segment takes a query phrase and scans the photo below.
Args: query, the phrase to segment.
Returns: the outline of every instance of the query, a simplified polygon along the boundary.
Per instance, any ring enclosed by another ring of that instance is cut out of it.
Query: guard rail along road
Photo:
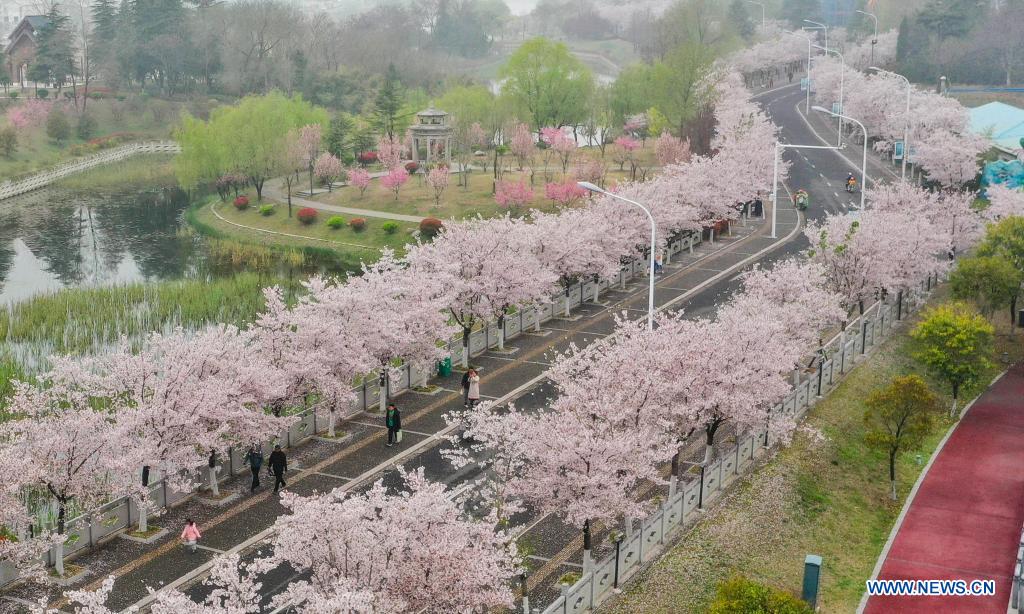
[[[67,162],[17,181],[6,181],[0,184],[0,200],[20,195],[46,186],[65,177],[106,164],[119,161],[140,154],[176,154],[181,152],[180,146],[174,141],[161,140],[126,144]]]

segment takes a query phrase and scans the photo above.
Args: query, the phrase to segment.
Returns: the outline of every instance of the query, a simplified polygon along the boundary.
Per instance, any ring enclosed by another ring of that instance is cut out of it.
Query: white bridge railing
[[[122,145],[68,162],[19,180],[0,183],[0,200],[2,200],[29,192],[46,186],[65,177],[106,164],[122,160],[140,154],[173,154],[180,153],[180,147],[175,141],[150,141]]]

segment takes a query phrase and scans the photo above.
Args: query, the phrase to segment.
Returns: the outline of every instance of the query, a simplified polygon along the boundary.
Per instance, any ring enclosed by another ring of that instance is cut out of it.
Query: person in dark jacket
[[[399,436],[401,429],[401,414],[397,407],[393,403],[389,403],[385,415],[385,426],[387,427],[388,435],[386,446],[390,447],[399,442]]]
[[[287,470],[287,459],[285,454],[282,450],[280,445],[275,445],[274,449],[269,458],[269,469],[275,477],[274,492],[278,491],[279,487],[286,487],[286,483],[284,479],[284,474]]]
[[[469,407],[469,400],[470,378],[470,373],[472,370],[471,366],[464,374],[462,378],[462,384],[464,400],[464,407]]]
[[[252,475],[251,492],[254,492],[256,488],[260,486],[259,473],[265,460],[259,447],[254,444],[251,446],[246,455],[245,460],[249,465],[251,470]]]

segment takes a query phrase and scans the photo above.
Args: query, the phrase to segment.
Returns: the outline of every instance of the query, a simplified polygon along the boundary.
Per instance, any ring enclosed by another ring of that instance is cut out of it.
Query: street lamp
[[[861,184],[860,207],[861,211],[864,211],[867,174],[866,176],[867,160],[868,134],[865,125],[857,120],[839,113],[835,113],[829,110],[819,106],[815,106],[812,108],[816,111],[839,117],[843,119],[857,124],[863,132],[864,139],[862,163],[862,179]]]
[[[806,19],[804,19],[803,22],[811,24],[816,27],[812,28],[804,28],[807,29],[822,29],[824,33],[824,46],[828,49],[828,28],[825,24],[818,22]]]
[[[760,6],[761,10],[762,18],[762,33],[766,33],[765,7],[764,3],[753,0],[746,0],[748,3]]]
[[[900,74],[873,66],[868,68],[879,73],[888,74],[903,79],[906,84],[906,95],[905,124],[903,144],[903,154],[901,164],[901,178],[905,180],[906,168],[907,161],[909,154],[909,136],[910,120],[911,84],[908,78]]]
[[[591,192],[601,194],[633,205],[641,209],[647,216],[650,222],[651,233],[650,244],[650,260],[648,306],[648,331],[653,330],[654,316],[655,263],[656,235],[656,222],[649,208],[637,202],[607,191],[591,182],[581,181],[576,184],[582,188]]]
[[[839,99],[839,111],[841,114],[844,110],[844,93],[845,71],[845,60],[843,54],[842,54],[836,50],[832,50],[816,45],[812,45],[816,48],[824,50],[827,54],[832,53],[839,57],[841,61],[841,75]],[[840,116],[839,121],[837,148],[842,146],[843,119]]]
[[[870,61],[873,65],[874,61],[874,48],[877,43],[878,29],[878,24],[877,17],[875,14],[861,10],[856,10],[856,12],[871,17],[874,23],[874,32],[873,37],[871,41]]]
[[[788,34],[797,37],[805,39],[808,44],[808,53],[806,75],[806,87],[805,114],[809,113],[810,107],[809,103],[811,84],[810,70],[811,64],[811,48],[813,43],[810,37],[801,35],[791,31],[783,31],[784,34]]]

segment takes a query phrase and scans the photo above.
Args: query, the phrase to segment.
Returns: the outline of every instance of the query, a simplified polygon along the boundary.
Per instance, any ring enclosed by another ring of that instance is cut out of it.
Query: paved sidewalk
[[[291,198],[294,207],[309,207],[321,210],[357,216],[404,221],[418,223],[424,219],[423,217],[403,214],[356,208],[338,206],[305,199],[293,194]],[[274,180],[274,182],[268,181],[264,190],[267,196],[282,203],[287,203],[287,195]]]
[[[1005,613],[1009,602],[1011,582],[1024,515],[1024,365],[1017,364],[985,392],[966,413],[934,459],[918,489],[906,505],[905,514],[878,573],[878,579],[940,579],[995,580],[996,595],[982,597],[870,597],[863,611],[869,614],[910,613]]]

